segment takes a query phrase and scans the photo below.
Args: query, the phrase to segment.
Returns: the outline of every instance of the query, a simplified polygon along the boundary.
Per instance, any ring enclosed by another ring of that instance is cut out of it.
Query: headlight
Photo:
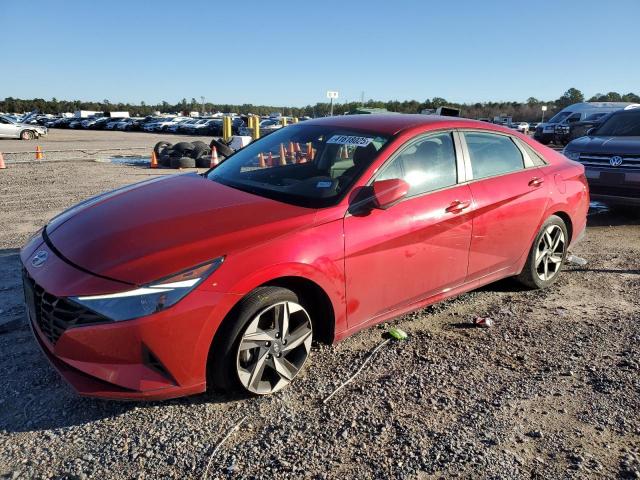
[[[165,310],[175,304],[184,297],[218,268],[225,261],[223,256],[209,262],[133,290],[103,295],[70,297],[71,300],[115,321],[129,320]]]
[[[565,149],[564,148],[563,153],[564,155],[571,160],[579,160],[580,154],[579,152],[572,151],[568,151]]]

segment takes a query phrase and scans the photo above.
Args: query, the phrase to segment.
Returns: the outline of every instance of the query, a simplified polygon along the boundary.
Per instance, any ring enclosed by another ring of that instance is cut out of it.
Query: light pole
[[[546,110],[547,112],[547,107],[548,106],[544,105],[541,107],[542,113],[541,123],[544,123],[544,117]]]
[[[331,99],[330,100],[330,116],[333,116],[333,100],[338,98],[339,93],[336,91],[327,91],[327,98]]]
[[[204,107],[204,103],[205,97],[203,96],[199,97],[201,98],[202,110],[202,111],[203,116],[205,112]]]

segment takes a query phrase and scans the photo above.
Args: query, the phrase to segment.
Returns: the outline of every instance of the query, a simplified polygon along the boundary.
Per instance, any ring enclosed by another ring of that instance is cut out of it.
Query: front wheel
[[[525,286],[536,289],[546,288],[555,282],[565,261],[569,240],[566,225],[559,216],[551,215],[543,224],[531,248],[525,265],[522,271],[516,278]]]
[[[298,374],[309,357],[313,336],[312,322],[310,316],[298,297],[293,291],[279,287],[260,287],[243,299],[236,310],[236,314],[219,332],[214,343],[210,377],[215,387],[227,390],[240,389],[253,394],[264,395],[273,393],[287,386]]]
[[[33,140],[35,137],[35,133],[29,130],[25,130],[21,132],[20,137],[23,140]]]

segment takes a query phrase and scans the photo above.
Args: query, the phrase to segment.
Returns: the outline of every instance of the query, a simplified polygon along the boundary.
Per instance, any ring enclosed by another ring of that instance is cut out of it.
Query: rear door
[[[378,317],[464,283],[467,272],[468,254],[472,226],[470,213],[472,201],[469,185],[462,184],[464,177],[457,172],[464,168],[461,149],[454,146],[454,138],[458,136],[449,130],[421,136],[400,149],[381,169],[375,180],[402,178],[412,186],[407,197],[386,210],[374,209],[363,215],[347,215],[344,220],[346,289],[348,322],[350,327],[373,321]]]
[[[507,271],[515,266],[523,254],[527,253],[546,207],[549,196],[543,171],[534,162],[538,160],[531,159],[519,141],[507,134],[484,131],[463,131],[462,135],[467,171],[471,172],[470,187],[474,203],[473,231],[471,241],[467,281],[472,281],[503,270]]]

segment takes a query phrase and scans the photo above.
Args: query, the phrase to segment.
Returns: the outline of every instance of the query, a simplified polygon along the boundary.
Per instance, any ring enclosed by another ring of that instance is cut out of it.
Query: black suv
[[[563,152],[569,159],[578,161],[584,165],[592,199],[611,204],[634,205],[640,206],[640,108],[619,111],[610,115],[601,125],[589,131],[587,136],[573,140],[566,146]]]

